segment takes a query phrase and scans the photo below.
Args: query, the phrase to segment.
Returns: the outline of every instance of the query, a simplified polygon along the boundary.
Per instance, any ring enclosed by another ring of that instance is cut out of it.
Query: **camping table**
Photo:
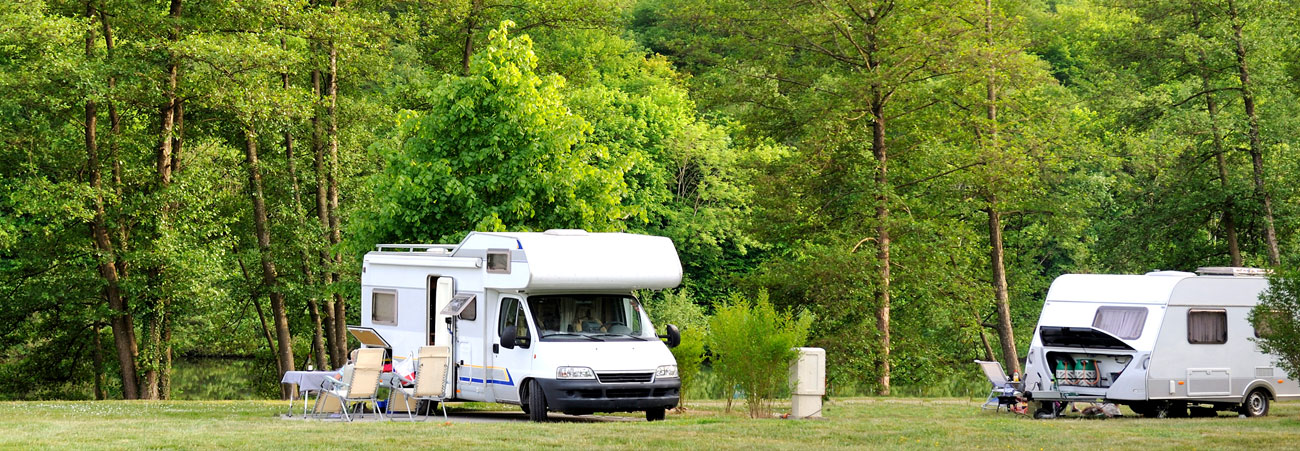
[[[291,401],[288,414],[292,417],[293,409],[293,404],[299,391],[303,394],[303,415],[307,416],[307,401],[308,397],[311,392],[317,392],[318,398],[320,391],[326,390],[326,383],[327,379],[337,373],[336,371],[286,371],[280,383],[285,384],[296,384],[298,388],[291,393]]]

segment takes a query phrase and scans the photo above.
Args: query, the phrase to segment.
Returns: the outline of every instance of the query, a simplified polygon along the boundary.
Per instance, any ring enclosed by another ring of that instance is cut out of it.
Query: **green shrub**
[[[705,338],[707,334],[707,319],[701,307],[693,301],[688,290],[683,289],[676,291],[665,291],[659,295],[649,294],[641,296],[647,303],[647,312],[660,334],[666,333],[666,325],[671,324],[678,326],[681,333],[681,343],[671,351],[677,363],[681,385],[679,405],[684,407],[688,399],[688,389],[692,388],[699,373],[704,357]]]
[[[798,356],[794,348],[803,345],[807,338],[813,317],[805,313],[796,318],[788,311],[778,312],[769,300],[766,291],[761,291],[753,303],[739,295],[733,294],[725,301],[715,307],[715,315],[709,320],[710,332],[707,341],[713,356],[713,370],[729,386],[737,386],[743,391],[749,415],[755,418],[770,415],[772,401],[786,387],[789,367]],[[730,410],[730,396],[726,407]]]
[[[1300,267],[1291,265],[1278,269],[1270,278],[1270,287],[1261,297],[1260,303],[1249,313],[1249,320],[1259,332],[1259,337],[1254,339],[1259,349],[1277,357],[1276,365],[1292,375],[1300,374]]]

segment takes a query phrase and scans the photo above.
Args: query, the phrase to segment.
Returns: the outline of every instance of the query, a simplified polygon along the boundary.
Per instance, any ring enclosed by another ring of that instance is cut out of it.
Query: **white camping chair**
[[[356,351],[356,357],[351,373],[345,370],[342,380],[331,377],[326,380],[333,387],[322,392],[317,401],[326,396],[333,397],[339,399],[345,420],[351,421],[348,404],[365,401],[376,403],[380,379],[382,373],[385,350],[381,348],[364,348]],[[374,409],[382,420],[384,414],[378,409]]]
[[[412,409],[409,402],[411,399],[437,401],[446,419],[447,415],[444,403],[446,380],[450,350],[449,346],[426,346],[419,348],[416,366],[416,377],[414,386],[409,388],[394,385],[393,389],[401,392],[407,409],[408,418],[413,419]]]
[[[991,407],[997,410],[1004,405],[1009,408],[1015,404],[1020,393],[1017,387],[1018,383],[1011,381],[1006,375],[1000,363],[996,361],[987,361],[975,360],[992,385],[991,391],[987,400],[981,406],[982,410]]]

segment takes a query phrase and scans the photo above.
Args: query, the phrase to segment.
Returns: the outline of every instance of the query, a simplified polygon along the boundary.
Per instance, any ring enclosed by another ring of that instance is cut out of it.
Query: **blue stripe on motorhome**
[[[501,385],[514,386],[513,381],[491,380],[486,381],[487,384],[496,384]],[[485,383],[485,381],[481,379],[473,378],[466,378],[462,377],[458,379],[461,381],[475,383]]]

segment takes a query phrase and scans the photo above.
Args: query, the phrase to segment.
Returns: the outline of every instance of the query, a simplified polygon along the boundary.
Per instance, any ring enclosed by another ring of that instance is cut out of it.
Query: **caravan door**
[[[485,323],[493,323],[483,315],[484,303],[478,301],[478,295],[474,293],[457,293],[441,313],[454,319],[454,332],[450,340],[454,342],[454,351],[451,377],[453,381],[454,398],[472,401],[487,401],[483,376],[484,356],[482,348],[485,332]]]

